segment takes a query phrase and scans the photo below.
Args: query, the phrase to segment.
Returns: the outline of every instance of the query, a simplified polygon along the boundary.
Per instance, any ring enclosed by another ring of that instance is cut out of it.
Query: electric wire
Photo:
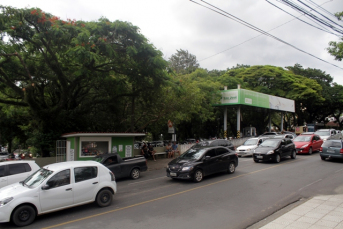
[[[248,23],[221,9],[203,0],[199,0],[202,2],[212,7],[212,8],[209,7],[194,1],[195,0],[189,0],[192,2],[203,7],[215,12],[221,15],[237,22],[244,25],[245,26],[261,33],[264,35],[268,36],[297,50],[315,58],[321,61],[341,69],[343,70],[343,68],[340,67],[322,59],[312,54],[300,49],[293,45],[282,40],[281,39],[274,36]]]
[[[286,11],[280,7],[279,7],[271,2],[267,0],[266,0],[267,2],[280,10],[290,15],[296,19],[297,19],[308,25],[320,30],[336,36],[339,37],[343,37],[343,35],[338,34],[331,32],[325,28],[321,25],[318,25],[322,27],[323,28],[320,28],[309,23],[290,13]],[[315,20],[311,18],[309,18],[312,20]],[[316,23],[316,21],[313,22]]]

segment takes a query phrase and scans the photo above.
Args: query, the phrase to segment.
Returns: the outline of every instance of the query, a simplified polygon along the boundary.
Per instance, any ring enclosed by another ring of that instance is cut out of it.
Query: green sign
[[[228,90],[221,91],[222,95],[221,103],[215,106],[232,105],[245,105],[258,107],[277,110],[292,112],[295,112],[294,104],[294,100],[287,99],[275,96],[269,95],[248,90],[242,89],[234,89]]]

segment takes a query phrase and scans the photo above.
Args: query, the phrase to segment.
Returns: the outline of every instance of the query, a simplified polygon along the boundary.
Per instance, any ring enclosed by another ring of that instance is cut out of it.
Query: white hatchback
[[[36,161],[25,160],[21,160],[19,161],[9,161],[1,162],[0,165],[0,188],[4,187],[11,184],[21,181],[25,179],[40,168],[35,162]]]
[[[268,137],[259,137],[257,138],[251,138],[247,140],[240,146],[236,148],[236,152],[239,157],[250,156],[254,155],[253,154],[254,149],[255,149],[266,139],[268,139]]]
[[[108,169],[100,163],[93,161],[71,161],[52,164],[45,166],[34,173],[22,182],[13,184],[0,189],[0,222],[8,222],[12,221],[16,226],[25,226],[30,224],[35,220],[36,216],[47,213],[88,203],[95,202],[101,207],[105,207],[111,204],[113,197],[117,190],[114,174]]]

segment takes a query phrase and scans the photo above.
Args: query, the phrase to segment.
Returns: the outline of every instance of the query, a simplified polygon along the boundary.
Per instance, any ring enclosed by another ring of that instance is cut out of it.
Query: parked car
[[[248,156],[252,156],[253,152],[254,149],[258,147],[264,140],[268,139],[268,137],[259,137],[257,138],[251,138],[245,141],[241,146],[237,147],[236,152],[239,157]]]
[[[255,149],[253,154],[253,158],[255,162],[259,162],[260,160],[265,161],[273,161],[277,163],[279,163],[281,159],[281,158],[289,156],[293,159],[294,159],[296,158],[296,154],[295,145],[292,141],[292,140],[286,138],[282,139],[278,138],[270,138],[272,139],[268,139],[263,142]]]
[[[0,152],[0,161],[4,161],[9,158],[9,153],[7,152]]]
[[[0,165],[0,188],[4,187],[11,184],[21,181],[25,179],[40,168],[35,162],[36,161],[28,161],[21,160],[19,161],[9,161],[1,162]]]
[[[225,171],[230,174],[235,172],[235,170],[238,165],[238,157],[235,152],[228,149],[224,147],[218,146],[209,147],[207,146],[196,146],[198,147],[193,147],[188,150],[179,157],[169,162],[166,170],[167,176],[173,179],[189,179],[198,182],[202,181],[204,176],[220,172]]]
[[[295,138],[298,136],[295,132],[287,131],[283,131],[284,134],[289,134],[293,135],[294,139]]]
[[[25,226],[30,224],[35,220],[36,216],[47,213],[89,203],[94,201],[101,207],[105,207],[111,204],[113,197],[117,190],[114,174],[104,166],[97,162],[93,161],[71,161],[51,164],[43,167],[21,182],[10,185],[0,189],[0,203],[1,209],[0,222],[8,222],[12,221],[16,226]]]
[[[343,145],[342,140],[328,140],[324,142],[320,150],[320,156],[322,160],[324,160],[334,158],[339,159],[343,159]]]
[[[277,134],[279,135],[275,135],[274,138],[285,138],[293,140],[295,138],[293,134]]]
[[[133,179],[137,179],[140,177],[140,173],[147,170],[147,166],[146,159],[142,156],[129,157],[121,158],[119,154],[115,153],[111,153],[109,154],[105,154],[99,155],[95,157],[97,161],[104,165],[110,170],[113,172],[116,177],[117,178],[130,177]]]
[[[337,139],[335,140],[342,139],[342,135],[341,134],[337,134],[336,130],[334,129],[321,129],[317,130],[314,134],[315,134],[319,135],[324,142],[327,140],[332,139]]]
[[[293,141],[295,145],[297,154],[311,154],[316,151],[320,151],[320,148],[323,143],[323,140],[317,135],[313,134],[309,134],[303,133],[294,139]]]
[[[260,137],[265,136],[274,136],[280,134],[279,132],[266,132],[262,134],[261,133]]]
[[[191,147],[206,146],[222,146],[234,151],[235,149],[234,145],[231,142],[231,141],[223,139],[216,139],[214,140],[210,140],[202,141],[198,143],[197,143],[193,146]]]
[[[164,142],[162,141],[154,141],[147,143],[150,144],[154,147],[164,147]]]

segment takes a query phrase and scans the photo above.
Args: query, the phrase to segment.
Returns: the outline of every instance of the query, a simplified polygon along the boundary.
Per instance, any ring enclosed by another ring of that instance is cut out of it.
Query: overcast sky
[[[304,68],[315,68],[324,71],[332,76],[337,83],[343,85],[343,61],[337,61],[325,51],[330,41],[340,41],[337,36],[318,30],[303,23],[273,6],[264,0],[209,0],[206,1],[245,21],[269,33],[298,48],[330,63],[326,63],[299,51],[272,38],[263,35],[247,27],[210,10],[196,4],[188,0],[107,0],[59,0],[55,1],[39,0],[1,0],[0,4],[18,8],[37,7],[62,19],[72,19],[90,21],[95,21],[101,17],[105,17],[112,21],[118,20],[127,21],[140,28],[140,32],[158,49],[162,51],[166,60],[179,49],[187,50],[192,54],[196,56],[201,68],[224,70],[237,64],[256,65],[272,65],[281,67],[292,66],[297,63],[301,64]],[[343,5],[342,0],[311,0],[332,13],[343,11]],[[300,14],[274,0],[268,0],[299,17]],[[204,5],[200,0],[193,0]]]

